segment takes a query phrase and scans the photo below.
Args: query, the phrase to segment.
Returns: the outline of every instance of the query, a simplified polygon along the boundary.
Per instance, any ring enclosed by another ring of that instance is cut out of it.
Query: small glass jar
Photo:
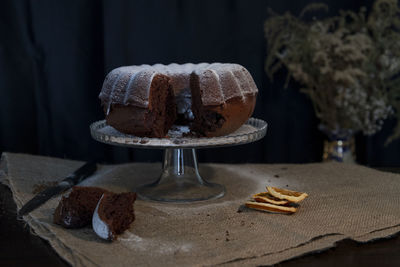
[[[333,161],[349,163],[355,163],[355,143],[354,132],[350,129],[343,129],[335,131],[331,131],[326,127],[320,124],[319,129],[326,134],[328,140],[324,140],[323,161],[325,162],[329,161]]]

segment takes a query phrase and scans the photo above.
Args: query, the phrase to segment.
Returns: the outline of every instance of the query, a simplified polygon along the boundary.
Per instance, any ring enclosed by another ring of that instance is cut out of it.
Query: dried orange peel
[[[267,186],[268,193],[277,198],[283,200],[287,200],[294,203],[297,203],[305,199],[308,195],[307,193],[294,191],[290,190],[277,188],[275,187]]]
[[[268,192],[263,192],[256,194],[252,196],[252,201],[245,202],[245,206],[249,208],[262,211],[273,212],[278,213],[291,214],[296,212],[299,206],[298,204],[293,204],[299,202],[305,199],[309,195],[306,193],[300,192],[268,186],[267,188]]]
[[[292,214],[290,213],[295,213],[297,210],[297,208],[295,207],[284,206],[276,205],[268,203],[263,203],[251,201],[249,201],[244,204],[249,208],[254,209],[262,211],[274,212]]]
[[[261,192],[263,193],[259,193],[252,196],[255,201],[257,202],[268,203],[276,205],[284,205],[288,203],[289,203],[289,201],[280,199],[273,196],[267,192]]]

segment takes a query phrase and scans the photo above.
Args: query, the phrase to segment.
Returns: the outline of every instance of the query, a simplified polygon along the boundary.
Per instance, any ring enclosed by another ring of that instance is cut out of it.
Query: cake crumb
[[[174,144],[182,144],[185,142],[183,140],[177,139],[173,139],[172,142]]]

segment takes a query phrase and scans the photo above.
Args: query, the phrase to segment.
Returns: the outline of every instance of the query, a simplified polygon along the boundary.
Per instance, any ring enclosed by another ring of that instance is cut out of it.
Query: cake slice
[[[117,238],[117,236],[121,234],[130,227],[135,218],[134,213],[134,208],[133,206],[136,199],[136,193],[132,193],[132,192],[117,194],[106,192],[100,199],[96,207],[93,215],[92,224],[93,229],[99,237],[108,240],[113,240]]]
[[[114,88],[109,94],[109,101],[103,106],[107,115],[106,118],[107,123],[122,132],[144,137],[154,137],[161,138],[165,137],[176,119],[176,106],[174,93],[170,84],[167,76],[160,74],[155,74],[153,70],[144,69],[134,74],[127,80],[122,79],[114,81],[110,87]],[[115,70],[120,76],[127,75],[123,67]],[[139,78],[147,76],[152,77],[151,82]],[[121,89],[126,86],[130,88],[129,91],[131,95]]]
[[[72,190],[68,196],[63,196],[56,209],[53,216],[53,222],[62,226],[66,228],[80,228],[90,224],[92,219],[92,216],[98,202],[102,195],[108,191],[101,188],[95,187],[88,187],[74,186]]]

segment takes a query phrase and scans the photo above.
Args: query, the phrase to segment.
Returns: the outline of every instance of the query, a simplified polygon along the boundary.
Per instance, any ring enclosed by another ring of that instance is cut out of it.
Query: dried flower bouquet
[[[305,87],[300,90],[311,98],[317,116],[325,128],[331,132],[339,135],[349,131],[354,132],[361,131],[367,135],[371,135],[380,130],[385,119],[392,115],[398,115],[400,110],[400,10],[396,0],[377,0],[368,15],[366,8],[362,7],[358,13],[350,11],[341,11],[339,15],[322,19],[305,19],[308,15],[316,10],[328,10],[327,6],[323,4],[311,4],[305,7],[297,18],[288,12],[282,15],[270,11],[270,15],[265,24],[265,35],[267,42],[266,72],[271,79],[280,68],[285,67],[288,71],[286,86],[291,77]],[[388,142],[400,136],[400,122],[396,127]]]

